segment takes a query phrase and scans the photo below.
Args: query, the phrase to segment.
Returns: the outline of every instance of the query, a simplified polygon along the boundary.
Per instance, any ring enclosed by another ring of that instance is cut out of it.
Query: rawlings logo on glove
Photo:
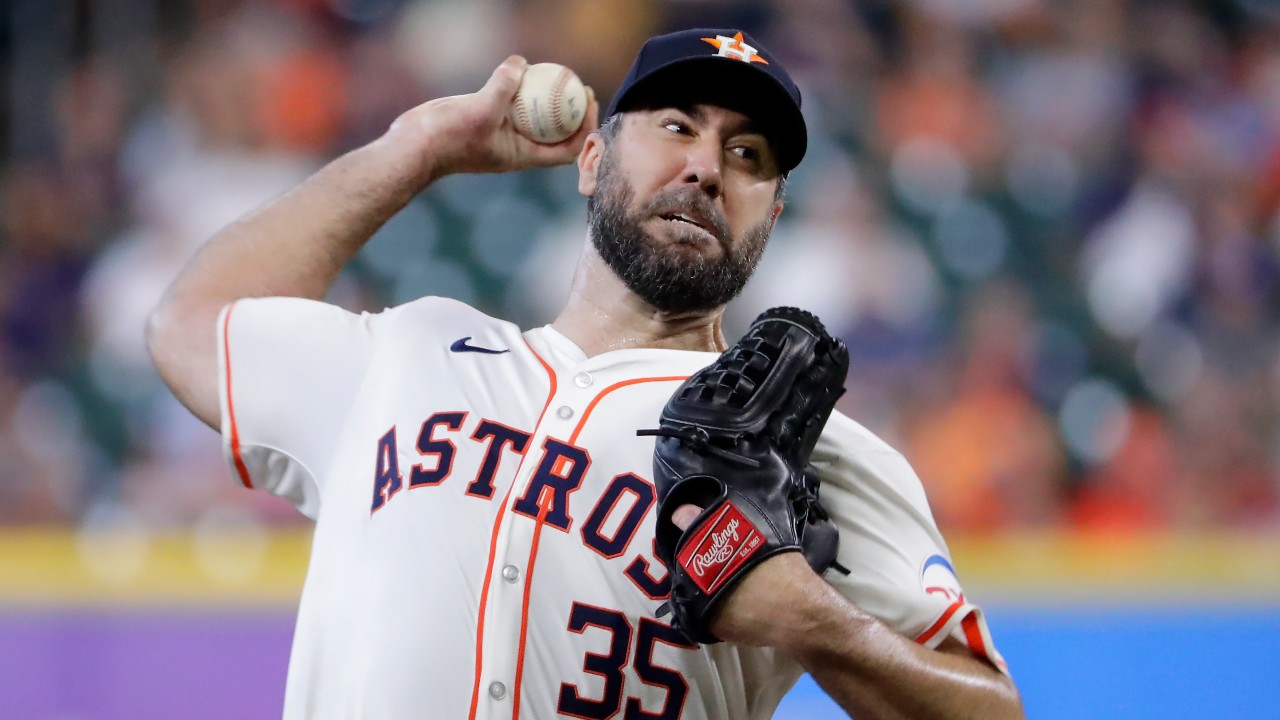
[[[758,530],[731,504],[726,503],[721,509],[717,517],[704,524],[702,533],[685,543],[679,557],[679,563],[692,574],[694,581],[703,592],[714,593],[724,580],[728,577],[760,547],[762,539]],[[739,526],[744,526],[744,537],[740,538]]]
[[[774,554],[799,551],[819,574],[831,567],[847,572],[835,561],[839,534],[819,501],[817,475],[809,464],[810,454],[841,393],[848,368],[848,352],[842,342],[830,336],[816,317],[795,308],[774,308],[759,316],[740,341],[680,386],[664,408],[658,428],[636,433],[655,436],[654,478],[659,500],[656,536],[657,552],[671,573],[671,597],[658,613],[674,612],[673,625],[697,643],[719,642],[709,628],[713,610],[751,569]],[[674,525],[671,515],[684,504],[704,509],[684,532]]]

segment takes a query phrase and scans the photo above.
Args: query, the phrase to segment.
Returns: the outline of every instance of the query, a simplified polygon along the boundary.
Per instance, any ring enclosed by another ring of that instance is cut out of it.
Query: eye
[[[761,137],[734,140],[727,148],[730,158],[744,171],[754,176],[767,177],[777,173],[776,161],[767,144]]]
[[[742,142],[731,145],[728,149],[732,156],[745,166],[754,172],[760,170],[765,163],[765,153],[760,146],[752,142]]]
[[[662,123],[663,128],[677,134],[685,135],[690,134],[691,130],[687,122],[677,119],[665,119]]]

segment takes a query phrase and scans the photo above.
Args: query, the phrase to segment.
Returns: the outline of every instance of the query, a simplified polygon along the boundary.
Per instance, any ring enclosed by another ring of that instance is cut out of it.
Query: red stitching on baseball
[[[568,133],[568,128],[562,116],[562,101],[565,88],[573,74],[568,68],[562,68],[551,88],[551,98],[552,118],[558,133]]]
[[[517,93],[514,99],[513,108],[515,115],[515,124],[520,131],[527,135],[532,135],[532,124],[528,112],[521,94]]]

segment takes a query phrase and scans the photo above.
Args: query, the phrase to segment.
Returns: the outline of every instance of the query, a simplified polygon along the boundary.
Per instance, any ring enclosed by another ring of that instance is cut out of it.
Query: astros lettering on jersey
[[[714,360],[715,353],[654,349],[619,350],[590,357],[550,326],[525,331],[450,299],[426,298],[376,314],[356,315],[325,304],[296,298],[241,300],[224,308],[218,324],[223,438],[227,461],[241,483],[285,497],[316,523],[309,569],[301,599],[286,693],[285,718],[313,718],[768,718],[803,671],[777,650],[725,645],[693,646],[654,614],[669,589],[666,570],[654,555],[655,490],[650,478],[654,440],[634,433],[653,424],[669,395],[685,377]],[[901,455],[849,418],[836,412],[812,456],[823,478],[823,500],[842,532],[839,560],[851,573],[826,578],[852,601],[916,641],[933,648],[950,635],[1003,668],[980,610],[966,599],[915,474]]]

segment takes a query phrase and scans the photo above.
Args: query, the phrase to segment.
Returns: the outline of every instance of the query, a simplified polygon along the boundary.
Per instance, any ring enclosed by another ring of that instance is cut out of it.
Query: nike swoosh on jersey
[[[487,354],[503,354],[509,352],[509,349],[498,350],[475,346],[468,343],[472,336],[467,336],[457,340],[450,346],[450,350],[455,353],[466,352],[473,352]]]

